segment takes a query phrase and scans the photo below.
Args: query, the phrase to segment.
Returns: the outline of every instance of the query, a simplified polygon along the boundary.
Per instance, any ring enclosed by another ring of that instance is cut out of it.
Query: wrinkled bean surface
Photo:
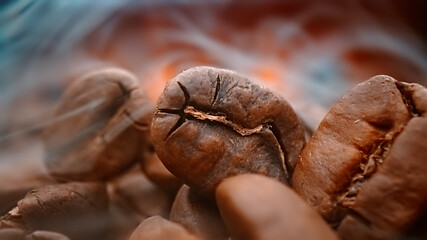
[[[263,174],[277,179],[283,182],[287,182],[292,174],[298,156],[305,142],[303,128],[293,110],[286,100],[264,87],[259,86],[238,73],[226,70],[207,67],[196,67],[183,72],[169,82],[157,102],[157,109],[152,125],[152,139],[158,156],[169,170],[188,185],[197,191],[212,195],[215,187],[221,179],[230,176],[250,172]]]
[[[386,239],[397,236],[408,229],[411,224],[415,222],[419,215],[427,206],[427,191],[423,182],[427,182],[426,171],[427,127],[426,123],[427,101],[427,89],[417,84],[400,83],[388,76],[377,76],[358,85],[348,92],[328,113],[302,152],[301,159],[295,170],[292,183],[296,191],[322,214],[327,220],[340,229],[344,238],[352,239],[353,234],[360,237]]]

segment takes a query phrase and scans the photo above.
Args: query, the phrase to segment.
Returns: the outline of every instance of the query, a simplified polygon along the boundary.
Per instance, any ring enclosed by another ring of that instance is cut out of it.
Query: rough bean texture
[[[166,167],[175,175],[196,191],[213,195],[215,187],[221,179],[230,176],[250,172],[263,174],[287,183],[291,175],[299,154],[305,143],[303,127],[293,110],[286,100],[271,91],[252,82],[243,76],[231,71],[207,67],[196,67],[183,72],[169,82],[157,102],[157,109],[152,125],[152,138],[157,154]]]
[[[195,236],[190,233],[183,227],[175,223],[169,221],[159,216],[153,216],[143,221],[134,231],[128,240],[199,240]]]
[[[409,229],[427,207],[427,191],[424,184],[427,180],[426,144],[427,134],[426,116],[427,108],[427,89],[417,84],[400,83],[388,76],[377,76],[354,87],[330,110],[303,151],[294,173],[292,184],[296,191],[325,217],[332,224],[339,227],[341,237],[345,239],[384,239],[395,238]]]
[[[52,123],[47,126],[44,132],[44,140],[46,148],[46,165],[50,174],[59,180],[103,180],[118,174],[129,167],[137,160],[140,148],[144,148],[148,134],[154,107],[137,86],[137,79],[128,72],[117,69],[104,69],[84,76],[74,82],[66,91],[61,99],[54,113]]]
[[[219,185],[216,191],[216,199],[221,214],[231,234],[233,240],[281,240],[285,239],[290,240],[310,239],[323,240],[333,240],[338,238],[331,228],[327,224],[318,213],[307,204],[291,189],[282,183],[270,178],[260,175],[250,174],[238,175],[225,180]]]
[[[29,192],[23,199],[18,202],[17,207],[10,211],[7,215],[3,216],[0,223],[0,227],[16,227],[24,229],[27,231],[44,230],[59,232],[76,239],[91,239],[102,238],[106,232],[106,217],[108,199],[104,184],[100,183],[69,183],[46,186]]]
[[[187,185],[183,185],[177,194],[170,213],[170,220],[184,226],[186,229],[202,239],[207,240],[227,240],[229,236],[228,232],[222,220],[215,202],[206,199],[190,189]]]

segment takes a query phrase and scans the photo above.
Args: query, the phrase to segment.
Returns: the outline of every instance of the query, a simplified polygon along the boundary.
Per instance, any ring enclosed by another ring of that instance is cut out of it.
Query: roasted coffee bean
[[[261,175],[249,174],[245,174],[229,178],[220,183],[216,191],[216,200],[221,214],[234,240],[277,240],[288,239],[286,240],[314,239],[318,240],[323,239],[327,240],[338,239],[336,235],[318,213],[307,204],[291,189],[282,183],[270,178]]]
[[[427,190],[425,184],[427,180],[427,118],[421,118],[417,117],[410,120],[403,131],[395,140],[387,157],[382,164],[380,169],[364,185],[359,191],[351,210],[357,214],[350,213],[346,216],[341,223],[338,229],[340,236],[344,239],[391,239],[404,234],[418,218],[422,217],[423,211],[427,210]],[[427,235],[424,235],[422,239],[427,237]],[[423,228],[426,228],[425,222]]]
[[[195,190],[213,196],[215,187],[224,177],[250,172],[263,174],[287,183],[291,175],[299,154],[305,143],[303,127],[293,110],[286,100],[264,87],[257,85],[241,75],[232,71],[207,67],[197,67],[183,72],[169,82],[157,102],[157,109],[152,125],[152,138],[157,154],[166,167],[176,176],[181,179],[189,186]]]
[[[143,221],[134,231],[129,239],[130,240],[196,240],[200,239],[190,233],[183,227],[178,224],[169,221],[159,216],[153,216]]]
[[[26,236],[25,240],[69,240],[71,239],[62,234],[54,232],[46,231],[36,231]]]
[[[105,69],[88,74],[77,80],[68,88],[59,103],[53,117],[52,123],[47,126],[44,132],[44,140],[46,147],[46,165],[50,174],[60,180],[104,180],[116,175],[131,166],[137,159],[138,149],[143,148],[146,143],[145,136],[148,132],[154,110],[154,106],[140,91],[136,77],[127,72],[117,69]]]
[[[3,240],[24,240],[25,238],[25,234],[23,230],[16,228],[6,228],[4,229],[0,229],[0,239]]]
[[[74,239],[94,239],[101,238],[106,231],[106,216],[108,199],[104,184],[100,183],[69,183],[46,186],[29,192],[23,199],[18,202],[17,206],[1,219],[0,226],[14,226],[28,231],[41,230],[47,230],[62,233]]]
[[[31,147],[27,147],[24,152],[17,148],[13,150],[18,152],[17,157],[9,157],[4,160],[0,154],[0,217],[16,206],[17,202],[25,196],[28,191],[42,186],[57,183],[54,179],[48,175],[44,167],[42,156],[43,151],[40,143],[32,143]]]
[[[135,168],[111,182],[110,196],[113,195],[120,197],[129,206],[136,212],[142,216],[147,217],[158,215],[165,217],[168,217],[173,200],[168,194],[153,183],[137,168]]]
[[[160,215],[167,218],[174,198],[168,193],[164,191],[150,181],[140,170],[139,166],[135,166],[131,170],[109,182],[107,186],[107,189],[110,201],[109,210],[110,214],[112,235],[110,239],[127,239],[134,229],[145,219],[151,216]]]
[[[163,164],[158,157],[156,153],[153,153],[149,156],[145,157],[141,163],[141,169],[150,180],[158,186],[169,193],[175,195],[179,189],[182,185],[182,181],[177,178],[172,174],[169,171]]]
[[[179,224],[186,228],[186,229],[202,239],[207,240],[220,240],[222,239],[227,240],[229,235],[227,230],[222,220],[215,202],[209,200],[190,189],[187,185],[183,185],[177,194],[170,213],[170,220]]]
[[[386,239],[395,238],[406,231],[420,217],[419,213],[427,209],[427,190],[424,186],[427,179],[427,161],[427,127],[426,123],[427,103],[427,89],[417,84],[400,83],[388,76],[378,76],[356,86],[340,99],[325,117],[303,151],[294,173],[292,184],[296,191],[311,205],[315,208],[332,224],[339,227],[341,237],[348,239],[356,239],[363,236],[363,239]]]
[[[134,207],[129,205],[123,198],[114,194],[111,196],[109,192],[109,202],[110,202],[108,211],[109,215],[109,236],[106,240],[128,239],[133,230],[137,227],[139,223],[145,219],[145,216],[143,216],[136,211],[135,211]]]

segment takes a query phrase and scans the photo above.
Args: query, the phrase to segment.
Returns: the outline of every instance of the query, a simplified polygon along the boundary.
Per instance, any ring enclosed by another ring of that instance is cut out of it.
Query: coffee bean
[[[323,219],[291,189],[282,183],[270,178],[261,175],[249,174],[237,176],[229,178],[220,183],[216,191],[216,199],[220,212],[233,239],[238,240],[258,240],[267,239],[272,240],[293,239],[297,240],[302,239],[339,239],[336,235]]]
[[[403,131],[398,135],[393,144],[387,157],[382,164],[377,173],[368,180],[359,191],[352,208],[352,212],[345,217],[337,230],[343,239],[390,239],[403,234],[420,218],[427,207],[427,190],[425,186],[427,179],[427,118],[416,117],[410,120]]]
[[[145,218],[155,215],[159,215],[164,217],[168,217],[173,200],[171,196],[154,184],[143,174],[141,172],[139,168],[135,168],[114,180],[109,183],[109,192],[110,198],[121,198],[125,205],[131,208],[132,210]]]
[[[71,239],[62,234],[54,232],[46,231],[36,231],[32,233],[28,235],[27,235],[25,240],[69,240]]]
[[[286,100],[271,91],[252,82],[242,75],[231,71],[206,67],[197,67],[183,72],[169,82],[157,102],[157,109],[152,125],[152,136],[157,155],[168,169],[175,175],[196,191],[212,196],[216,185],[226,177],[250,172],[263,174],[287,183],[291,176],[299,154],[305,143],[303,127],[293,110]]]
[[[427,207],[427,192],[422,183],[427,180],[425,173],[427,165],[425,161],[426,151],[427,125],[425,125],[427,108],[427,90],[418,84],[401,83],[388,76],[378,76],[356,86],[340,99],[325,117],[303,151],[294,173],[292,184],[297,192],[332,224],[339,227],[341,238],[356,239],[357,237],[383,239],[395,238],[407,230],[418,217],[418,213]]]
[[[146,97],[139,91],[137,79],[128,72],[118,69],[105,69],[88,74],[77,80],[65,92],[57,107],[53,117],[52,123],[47,126],[44,132],[44,139],[46,147],[46,165],[50,174],[60,180],[104,180],[116,175],[128,168],[137,160],[138,149],[147,145],[145,138],[148,134],[154,107]]]
[[[158,186],[174,196],[182,185],[182,181],[177,178],[172,174],[169,171],[163,164],[158,157],[156,153],[153,153],[146,157],[141,162],[141,169],[150,180]]]
[[[177,194],[170,213],[170,220],[179,224],[184,227],[189,231],[204,240],[220,240],[222,239],[227,240],[229,235],[227,230],[222,220],[217,207],[214,201],[211,201],[191,190],[187,185],[183,185]]]
[[[57,183],[57,182],[44,171],[42,161],[38,161],[30,155],[29,154],[29,159],[24,162],[15,161],[9,166],[0,166],[0,216],[5,214],[16,206],[17,202],[25,196],[28,191],[45,185]]]
[[[164,217],[169,216],[169,212],[174,198],[172,197],[150,181],[143,173],[141,173],[139,164],[122,175],[110,181],[107,185],[107,189],[110,202],[109,206],[111,235],[109,239],[127,239],[135,228],[145,219],[154,215],[160,215]]]
[[[135,230],[130,237],[129,240],[195,240],[199,239],[190,233],[183,227],[175,223],[169,221],[159,216],[153,216],[143,221]]]
[[[76,239],[93,239],[101,237],[106,233],[106,216],[108,200],[104,184],[100,183],[68,183],[66,184],[61,184],[45,186],[31,191],[21,200],[18,202],[17,207],[13,209],[6,215],[2,219],[0,225],[8,225],[17,227],[28,231],[41,230],[45,230],[59,232]]]
[[[25,234],[23,230],[16,228],[6,228],[4,229],[0,229],[0,239],[3,240],[24,240],[25,236]]]

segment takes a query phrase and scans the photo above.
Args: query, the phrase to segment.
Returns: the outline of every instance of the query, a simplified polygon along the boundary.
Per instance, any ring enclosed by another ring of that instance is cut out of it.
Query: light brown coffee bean
[[[186,228],[186,229],[202,239],[207,240],[220,240],[222,239],[227,240],[229,235],[227,230],[222,220],[215,202],[201,196],[192,190],[187,185],[183,185],[177,194],[170,213],[170,220],[179,224]]]
[[[307,239],[326,240],[339,239],[336,235],[318,213],[308,205],[291,189],[284,184],[275,180],[261,175],[249,174],[245,174],[226,179],[219,185],[216,191],[216,199],[220,212],[233,239],[238,240],[280,240],[285,239],[294,240]]]
[[[25,240],[69,240],[71,239],[64,235],[59,233],[48,231],[36,231],[26,236]]]
[[[363,236],[364,239],[391,239],[404,234],[419,217],[420,212],[427,208],[427,192],[422,183],[427,180],[424,170],[427,166],[426,157],[426,149],[427,127],[425,123],[427,110],[427,89],[417,84],[400,83],[388,76],[376,76],[352,89],[339,100],[325,117],[303,151],[294,173],[292,185],[300,195],[332,224],[339,227],[342,238],[355,239]]]
[[[175,195],[179,189],[182,185],[182,181],[177,178],[171,173],[169,171],[163,164],[160,160],[155,152],[146,157],[141,161],[141,169],[150,180],[158,186],[169,193]]]
[[[178,224],[169,221],[159,216],[153,216],[143,221],[134,231],[128,240],[196,240],[200,239],[190,233],[183,227]]]
[[[285,99],[266,88],[255,84],[245,77],[232,71],[207,67],[196,67],[183,72],[169,82],[157,102],[157,108],[152,125],[152,137],[156,152],[160,159],[172,173],[198,192],[213,196],[216,185],[226,177],[249,172],[263,174],[277,179],[286,183],[290,179],[299,154],[305,143],[303,127],[292,108]]]
[[[359,191],[352,208],[352,212],[345,217],[338,228],[338,232],[343,239],[392,239],[405,234],[418,219],[426,216],[427,202],[427,190],[425,186],[427,179],[427,118],[415,117],[405,127],[404,131],[396,138],[387,157],[379,170],[364,185]],[[417,239],[422,239],[420,235]],[[424,239],[427,235],[423,235]]]

